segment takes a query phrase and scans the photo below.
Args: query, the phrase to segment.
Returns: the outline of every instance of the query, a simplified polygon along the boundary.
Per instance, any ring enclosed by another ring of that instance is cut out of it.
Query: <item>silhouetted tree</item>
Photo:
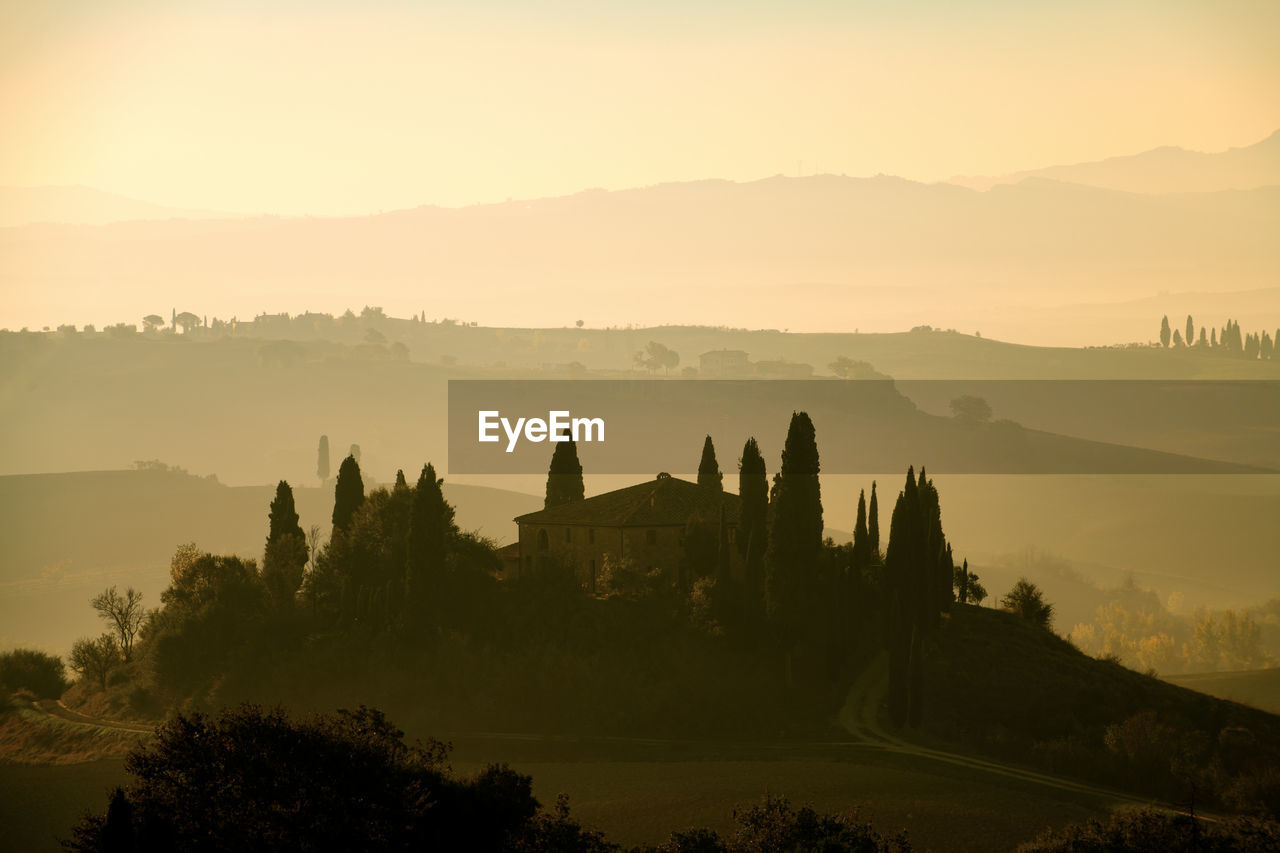
[[[330,475],[330,461],[329,440],[327,435],[320,435],[317,453],[317,467],[316,472],[317,476],[321,482],[322,487]]]
[[[1001,608],[1046,628],[1051,628],[1054,606],[1045,601],[1041,590],[1025,578],[1019,578],[1015,585],[1001,601]]]
[[[407,569],[405,597],[409,619],[420,625],[433,620],[438,614],[438,603],[450,535],[454,530],[454,509],[444,498],[442,488],[443,480],[437,476],[433,465],[429,463],[423,467],[414,489],[409,524]]]
[[[583,477],[583,469],[576,452],[576,443],[571,440],[556,442],[549,468],[544,503],[544,509],[583,500],[585,493]]]
[[[1188,314],[1186,321],[1184,339],[1187,346],[1191,346],[1195,340],[1195,328],[1192,315]]]
[[[1181,333],[1178,329],[1173,330],[1173,335],[1172,339],[1174,348],[1182,347],[1183,343]]]
[[[765,558],[766,613],[778,626],[787,646],[805,623],[816,593],[817,560],[821,551],[823,525],[819,478],[820,466],[814,426],[806,412],[793,412],[784,447],[779,475],[775,482],[776,497],[772,501],[768,543]]]
[[[1170,344],[1171,330],[1167,315],[1162,318],[1160,332],[1160,342],[1163,347],[1168,348]]]
[[[278,484],[276,494],[270,506],[269,517],[269,529],[264,554],[262,573],[264,583],[277,605],[284,606],[292,605],[294,597],[302,582],[303,570],[308,558],[305,534],[300,525],[292,490],[287,481],[281,480]]]
[[[680,359],[678,354],[661,343],[650,340],[645,349],[635,353],[634,360],[637,365],[646,368],[651,373],[657,369],[663,369],[665,373],[678,366]]]
[[[126,793],[116,791],[106,816],[86,816],[75,829],[67,848],[81,853],[130,850],[134,838],[141,849],[203,851],[254,850],[450,850],[600,853],[609,849],[598,835],[582,829],[568,817],[566,806],[554,817],[540,813],[530,778],[501,765],[489,765],[471,779],[454,777],[447,763],[448,747],[436,741],[406,743],[403,734],[381,712],[366,708],[294,720],[283,711],[244,705],[212,717],[199,713],[180,715],[159,727],[152,739],[126,757],[125,767],[132,777]]]
[[[971,395],[963,395],[954,399],[949,404],[954,417],[958,420],[974,423],[989,421],[993,413],[991,407],[985,399]]]
[[[865,490],[861,490],[859,498],[857,512],[853,535],[853,558],[855,567],[861,570],[871,565],[872,561],[870,540],[867,523],[867,508]]]
[[[81,639],[73,643],[69,659],[70,667],[82,678],[94,681],[101,688],[105,689],[107,677],[111,670],[123,661],[115,637],[109,633],[105,633],[95,640]]]
[[[723,491],[723,477],[718,465],[711,436],[707,435],[705,439],[698,470],[697,483],[701,486],[714,489],[718,492]]]
[[[335,487],[335,499],[332,520],[335,535],[347,530],[354,516],[364,501],[364,488],[358,461],[354,455],[349,455],[340,466]]]
[[[28,689],[38,698],[56,698],[61,695],[67,686],[63,661],[57,656],[33,649],[17,648],[0,654],[0,692],[0,700],[13,690]]]
[[[876,482],[873,481],[871,494],[868,509],[868,537],[872,561],[877,561],[881,559],[880,546],[880,531]]]
[[[143,597],[141,592],[129,587],[123,596],[119,593],[114,585],[90,600],[90,604],[100,617],[111,626],[115,634],[120,652],[126,662],[131,661],[135,638],[146,614],[141,602]]]
[[[957,601],[962,604],[967,604],[969,597],[969,584],[970,580],[966,558],[961,566],[953,568],[953,584],[955,591]]]

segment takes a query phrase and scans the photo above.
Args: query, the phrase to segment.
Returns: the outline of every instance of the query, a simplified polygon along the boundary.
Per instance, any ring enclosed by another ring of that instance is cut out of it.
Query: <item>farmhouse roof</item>
[[[740,498],[734,494],[700,486],[695,483],[662,474],[652,480],[578,501],[519,516],[513,520],[518,524],[555,524],[612,527],[684,526],[696,513],[712,523],[718,523],[720,508],[723,503],[727,523],[736,525],[740,511]]]

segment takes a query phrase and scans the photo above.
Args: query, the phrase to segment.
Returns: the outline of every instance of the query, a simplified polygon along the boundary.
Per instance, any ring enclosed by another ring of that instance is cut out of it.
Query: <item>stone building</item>
[[[752,369],[747,352],[739,350],[716,350],[703,353],[699,356],[699,374],[706,377],[737,378],[751,375]]]
[[[686,555],[686,533],[693,521],[718,534],[722,504],[730,545],[730,572],[736,576],[742,575],[743,561],[736,546],[736,533],[740,512],[739,496],[705,487],[661,473],[653,480],[578,501],[515,517],[518,528],[518,574],[555,564],[571,567],[586,590],[596,593],[606,561],[630,560],[633,565],[644,570],[659,569],[677,581]]]

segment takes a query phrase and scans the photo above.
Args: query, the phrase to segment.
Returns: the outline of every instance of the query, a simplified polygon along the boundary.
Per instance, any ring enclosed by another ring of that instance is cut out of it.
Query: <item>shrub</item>
[[[37,698],[57,698],[68,686],[64,665],[60,657],[32,649],[18,648],[0,655],[0,685],[4,686],[6,695],[11,690],[22,688],[30,690]]]

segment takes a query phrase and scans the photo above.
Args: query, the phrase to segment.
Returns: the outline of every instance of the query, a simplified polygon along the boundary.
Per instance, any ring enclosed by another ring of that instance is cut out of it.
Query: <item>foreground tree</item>
[[[105,689],[109,672],[123,661],[114,636],[106,632],[95,640],[85,639],[78,640],[73,644],[69,658],[70,666],[81,678],[95,682],[100,688]]]
[[[1001,608],[1045,628],[1051,628],[1054,606],[1044,600],[1043,592],[1033,583],[1024,578],[1019,578],[1015,585],[1002,599],[1000,604]]]
[[[1161,344],[1164,348],[1169,348],[1171,337],[1171,329],[1167,315],[1162,317],[1159,337]]]
[[[119,649],[126,663],[132,659],[134,640],[145,616],[145,611],[142,605],[142,593],[130,587],[121,596],[114,585],[95,597],[89,602],[98,615],[111,626],[117,639]]]
[[[200,713],[176,717],[158,728],[154,739],[128,756],[124,766],[133,778],[128,787],[112,793],[107,814],[84,817],[66,848],[87,853],[142,850],[229,851],[326,850],[399,851],[406,850],[551,851],[591,853],[610,849],[597,834],[584,830],[570,819],[565,806],[554,817],[543,814],[531,790],[531,778],[501,765],[489,765],[469,780],[454,776],[447,763],[448,747],[436,741],[409,744],[381,712],[365,708],[296,720],[284,712],[245,705],[214,718]]]
[[[358,462],[354,455],[348,455],[340,466],[335,487],[334,507],[332,517],[334,535],[344,532],[350,527],[352,520],[365,499],[363,482]]]
[[[269,511],[269,530],[265,548],[262,573],[264,582],[277,605],[283,607],[292,605],[296,593],[302,582],[303,570],[308,558],[306,537],[300,525],[292,490],[287,481],[280,480]]]
[[[451,535],[456,531],[453,508],[444,498],[442,489],[443,479],[437,477],[434,467],[429,462],[422,470],[413,491],[409,522],[407,550],[406,591],[407,615],[413,623],[420,625],[433,621]]]
[[[818,557],[821,551],[823,526],[819,476],[820,465],[814,426],[806,412],[793,412],[785,443],[779,476],[776,480],[765,561],[765,595],[766,613],[777,629],[786,654],[788,678],[790,674],[791,648],[814,611]]]
[[[63,661],[58,657],[34,649],[18,648],[0,654],[0,691],[4,691],[0,699],[10,691],[21,689],[29,690],[38,698],[55,698],[61,695],[67,686]]]
[[[697,483],[701,486],[714,489],[718,492],[723,490],[723,477],[719,468],[711,436],[707,435],[705,439],[697,475]]]
[[[767,795],[762,801],[734,811],[736,828],[732,835],[723,838],[716,832],[706,828],[675,832],[661,848],[641,848],[642,853],[761,853],[779,851],[802,853],[910,853],[912,848],[904,832],[887,838],[875,831],[871,824],[861,820],[856,811],[836,814],[823,814],[807,806],[797,809],[784,797]]]
[[[769,489],[765,462],[759,450],[757,441],[752,437],[745,442],[739,464],[738,494],[741,500],[739,525],[736,544],[745,562],[745,577],[747,585],[747,594],[750,601],[759,602],[763,594],[762,585],[764,556],[767,546],[767,532]]]

